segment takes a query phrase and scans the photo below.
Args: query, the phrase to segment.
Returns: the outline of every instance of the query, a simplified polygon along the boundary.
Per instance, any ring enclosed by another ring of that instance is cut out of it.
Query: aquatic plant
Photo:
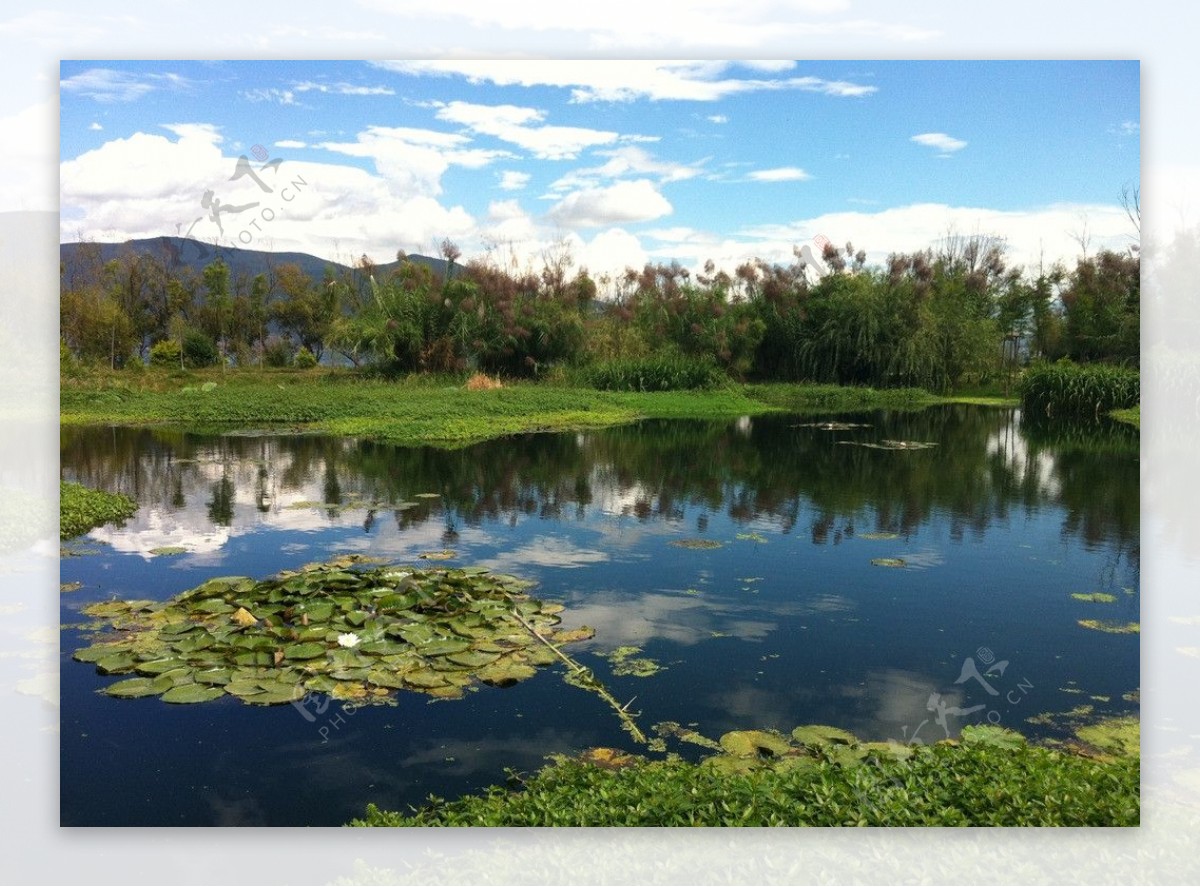
[[[101,674],[133,675],[101,689],[108,695],[126,698],[158,696],[165,702],[196,703],[232,696],[250,704],[277,704],[298,701],[310,692],[367,702],[385,701],[400,689],[439,698],[457,698],[477,682],[505,687],[532,676],[538,667],[558,661],[557,645],[590,637],[592,629],[557,630],[563,605],[535,600],[523,592],[529,583],[479,568],[429,570],[389,567],[361,568],[361,558],[347,557],[258,581],[244,577],[215,578],[166,602],[109,600],[85,608],[84,613],[107,624],[91,645],[75,651],[73,659],[93,663]]]
[[[136,502],[127,496],[91,489],[75,483],[60,482],[60,539],[71,539],[106,523],[123,521],[136,513],[138,507]]]

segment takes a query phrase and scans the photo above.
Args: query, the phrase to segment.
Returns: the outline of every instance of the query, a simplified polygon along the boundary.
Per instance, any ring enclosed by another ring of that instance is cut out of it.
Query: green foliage
[[[860,758],[843,745],[809,758],[780,758],[803,765],[752,766],[747,769],[692,764],[675,759],[608,768],[573,760],[561,760],[525,781],[518,792],[494,786],[481,795],[450,801],[433,797],[425,807],[406,816],[370,805],[356,826],[928,826],[1137,826],[1140,816],[1138,758],[1125,757],[1109,763],[1015,742],[996,742],[984,741],[918,747],[903,761],[883,752]]]
[[[215,365],[220,358],[215,344],[211,338],[199,329],[189,329],[184,333],[182,347],[185,366],[190,369],[209,367]]]
[[[1108,365],[1079,366],[1066,362],[1033,366],[1025,373],[1020,382],[1020,395],[1023,408],[1035,416],[1071,417],[1095,419],[1114,410],[1136,406],[1140,398],[1139,374],[1136,370]]]
[[[1065,334],[1067,355],[1075,360],[1088,361],[1105,360],[1137,365],[1139,361],[1140,311],[1140,259],[1126,253],[1103,251],[1094,257],[1080,259],[1061,296],[1065,317]]]
[[[176,368],[181,366],[181,347],[178,341],[171,339],[163,339],[152,346],[150,350],[150,362],[151,366],[170,368]]]
[[[311,351],[302,346],[296,353],[292,361],[293,365],[298,369],[310,369],[318,365],[318,361]]]
[[[89,489],[79,484],[60,482],[60,538],[65,540],[81,535],[91,529],[106,523],[125,520],[137,511],[137,504],[127,496]]]
[[[582,383],[599,390],[618,391],[640,391],[644,392],[705,389],[714,387],[727,378],[710,358],[690,358],[678,356],[663,355],[638,359],[619,359],[606,361],[586,367],[578,374]]]

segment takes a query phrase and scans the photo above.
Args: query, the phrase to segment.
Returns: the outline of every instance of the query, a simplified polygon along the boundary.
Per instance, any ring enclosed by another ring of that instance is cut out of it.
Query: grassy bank
[[[1140,405],[1126,409],[1116,409],[1109,414],[1118,421],[1126,423],[1134,426],[1140,428]]]
[[[348,372],[317,370],[269,372],[210,372],[148,371],[136,374],[108,373],[62,382],[60,398],[61,420],[64,424],[167,424],[198,429],[226,429],[278,425],[299,430],[368,437],[403,444],[433,443],[452,446],[513,433],[615,425],[643,418],[730,418],[778,411],[833,412],[885,407],[912,408],[954,401],[916,389],[888,390],[800,384],[729,384],[700,391],[622,392],[532,383],[508,385],[498,390],[468,391],[458,377],[412,377],[396,381],[370,380]]]
[[[1140,820],[1138,755],[1089,757],[1027,744],[1017,733],[985,727],[966,730],[962,741],[917,747],[878,749],[883,744],[834,743],[802,749],[761,750],[742,767],[727,753],[695,765],[673,758],[661,762],[609,754],[584,760],[561,759],[512,790],[499,787],[455,801],[435,800],[408,815],[368,807],[365,817],[350,824],[360,826],[1136,826]],[[778,743],[784,738],[756,732],[748,735],[767,736],[766,744]]]
[[[123,520],[133,515],[137,509],[137,503],[126,496],[90,489],[78,484],[62,482],[60,486],[60,538],[65,540],[78,536],[93,528],[110,522]]]

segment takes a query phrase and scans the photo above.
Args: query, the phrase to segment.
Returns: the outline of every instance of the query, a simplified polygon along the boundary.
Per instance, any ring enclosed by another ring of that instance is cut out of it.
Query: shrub
[[[264,362],[268,367],[281,368],[289,366],[292,358],[292,354],[288,341],[278,338],[272,338],[267,341],[264,350]]]
[[[493,378],[481,373],[475,373],[466,382],[466,389],[471,391],[480,390],[492,390],[502,388],[502,384],[498,378]]]
[[[150,350],[150,362],[152,366],[161,367],[181,367],[181,349],[179,343],[172,339],[165,339],[154,344]]]
[[[199,330],[192,329],[186,332],[183,339],[183,353],[185,365],[189,368],[201,368],[211,366],[217,363],[219,357],[215,344],[212,339]]]
[[[678,356],[659,356],[646,358],[604,361],[585,368],[581,374],[583,383],[600,390],[649,392],[660,391],[704,389],[713,387],[727,378],[711,359],[689,358]]]
[[[1023,409],[1035,416],[1097,418],[1115,409],[1123,409],[1138,405],[1140,398],[1139,373],[1132,369],[1107,365],[1075,365],[1068,362],[1060,362],[1055,364],[1034,366],[1025,373],[1020,384],[1020,392]]]
[[[315,367],[318,362],[315,356],[307,348],[302,346],[295,354],[292,361],[293,366],[300,369],[309,369]]]

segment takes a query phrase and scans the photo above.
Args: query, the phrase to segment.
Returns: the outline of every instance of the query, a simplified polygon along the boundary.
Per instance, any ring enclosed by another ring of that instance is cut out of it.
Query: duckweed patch
[[[1128,622],[1124,623],[1091,619],[1081,619],[1077,621],[1080,626],[1093,630],[1114,634],[1140,634],[1140,623]]]
[[[60,482],[60,539],[65,540],[79,536],[96,527],[112,522],[122,522],[135,514],[138,508],[134,500],[124,495],[95,490],[74,483]]]
[[[1110,603],[1115,602],[1116,598],[1114,595],[1102,592],[1094,592],[1092,593],[1072,593],[1071,597],[1076,600],[1087,602],[1100,603]]]
[[[891,532],[873,532],[869,533],[858,534],[857,538],[873,541],[887,541],[894,540],[899,538],[899,534]]]
[[[367,702],[386,702],[399,689],[439,698],[457,698],[478,682],[504,688],[534,675],[538,666],[558,661],[546,644],[560,645],[591,636],[590,628],[557,631],[562,605],[532,599],[525,591],[529,583],[480,568],[423,570],[391,567],[363,568],[365,559],[349,556],[259,581],[245,577],[215,578],[168,601],[118,600],[95,603],[83,611],[105,626],[89,646],[75,651],[73,659],[94,664],[99,673],[130,676],[101,690],[120,699],[158,695],[165,703],[203,703],[230,695],[248,704],[272,705],[296,701],[310,692]]]
[[[636,656],[643,651],[640,647],[632,646],[621,646],[607,654],[600,654],[612,664],[612,675],[619,676],[650,677],[666,668],[651,658]]]
[[[681,539],[679,540],[673,540],[669,543],[673,546],[690,550],[707,550],[722,548],[722,543],[714,540],[700,539]]]
[[[181,546],[164,546],[150,549],[149,553],[153,556],[175,556],[187,553],[188,549]]]
[[[876,558],[871,560],[871,563],[876,566],[895,568],[901,568],[905,567],[907,562],[901,558]]]

